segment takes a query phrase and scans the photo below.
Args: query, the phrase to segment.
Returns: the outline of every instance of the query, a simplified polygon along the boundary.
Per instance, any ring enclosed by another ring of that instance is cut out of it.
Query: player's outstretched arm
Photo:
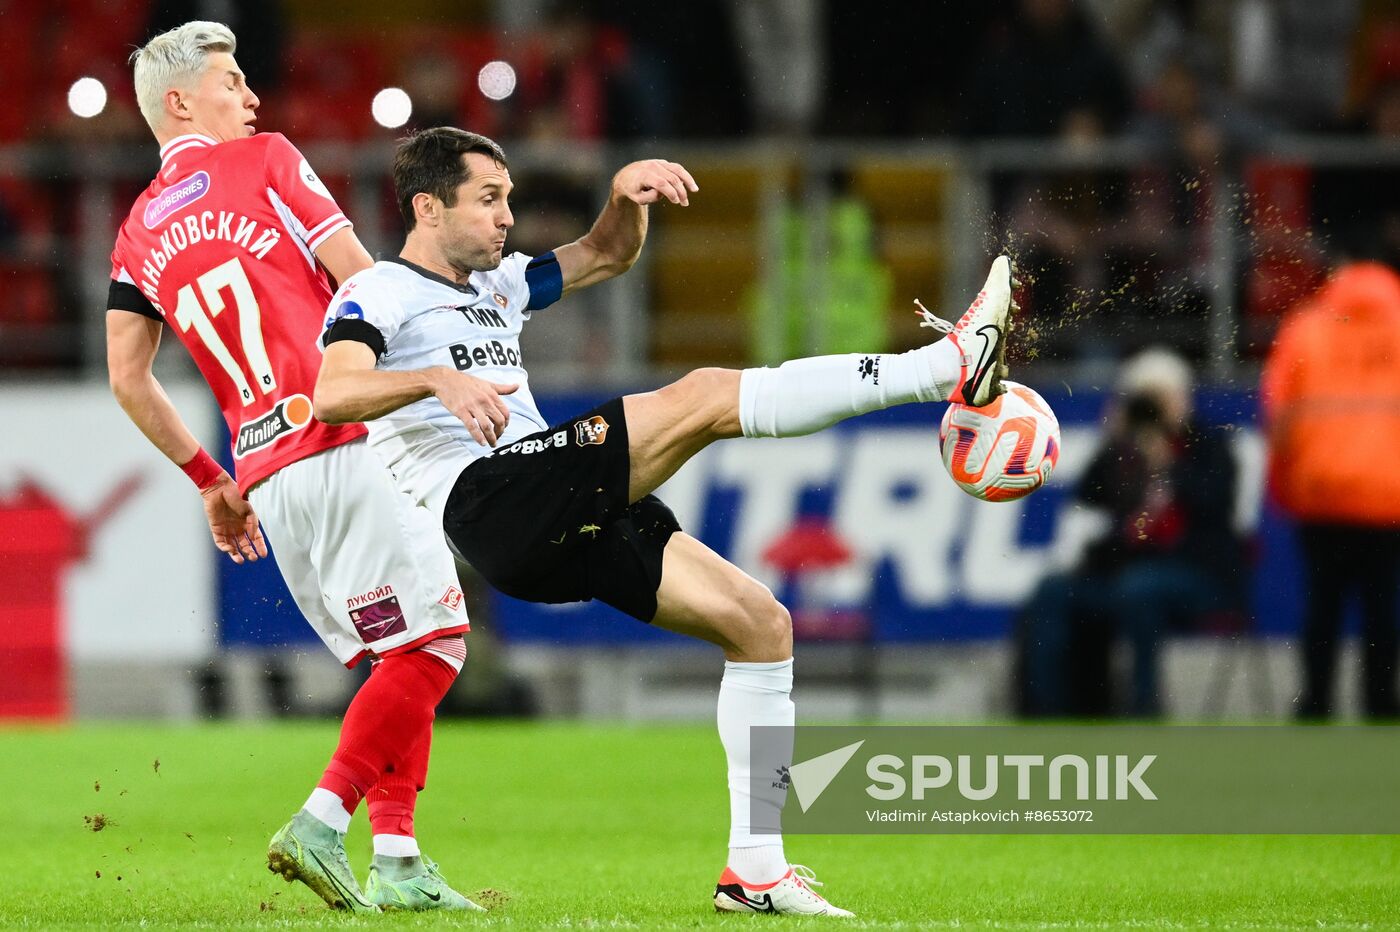
[[[107,314],[107,349],[110,385],[119,404],[144,435],[173,462],[190,473],[190,464],[204,453],[151,370],[159,346],[162,324],[143,315],[112,308]],[[241,496],[232,478],[223,470],[211,467],[207,476],[197,481],[214,544],[237,564],[267,555],[266,544],[251,505]]]
[[[614,176],[608,202],[588,233],[578,240],[554,250],[562,277],[564,294],[613,278],[627,271],[636,261],[646,237],[648,222],[647,206],[665,200],[681,206],[688,206],[689,195],[698,191],[698,186],[687,170],[678,163],[657,159],[629,163]]]
[[[444,367],[407,371],[375,370],[375,349],[357,340],[341,340],[326,347],[313,396],[314,413],[318,419],[331,424],[373,420],[414,402],[434,396],[453,414],[461,419],[476,441],[493,447],[509,420],[509,411],[499,396],[513,393],[519,385],[500,385]]]

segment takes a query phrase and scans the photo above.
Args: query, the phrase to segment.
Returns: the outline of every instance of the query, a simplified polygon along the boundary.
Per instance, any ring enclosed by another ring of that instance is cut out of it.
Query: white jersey
[[[511,417],[496,450],[549,426],[533,400],[518,338],[531,312],[547,306],[559,298],[563,280],[552,252],[535,259],[513,252],[493,271],[472,273],[467,283],[459,284],[400,259],[383,260],[347,279],[333,299],[325,322],[327,329],[344,321],[362,321],[374,330],[357,323],[340,326],[330,340],[343,333],[370,345],[378,354],[377,369],[405,372],[445,365],[495,383],[520,385],[516,392],[502,397]],[[399,488],[440,515],[453,482],[469,463],[494,451],[474,440],[464,424],[433,396],[404,407],[368,424],[370,445],[392,472]]]

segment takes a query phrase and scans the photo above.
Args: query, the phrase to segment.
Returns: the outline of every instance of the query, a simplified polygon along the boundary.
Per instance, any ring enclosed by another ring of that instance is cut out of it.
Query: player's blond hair
[[[165,94],[179,84],[198,80],[207,67],[210,52],[235,52],[237,38],[225,24],[206,21],[191,21],[153,37],[145,46],[137,49],[129,58],[134,68],[133,78],[139,109],[153,131],[157,131],[165,118]]]

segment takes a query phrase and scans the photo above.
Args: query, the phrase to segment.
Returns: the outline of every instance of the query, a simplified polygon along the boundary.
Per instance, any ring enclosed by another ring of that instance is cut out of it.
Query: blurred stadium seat
[[[703,179],[703,196],[696,196],[687,210],[668,213],[663,219],[652,262],[652,343],[655,363],[668,367],[696,367],[747,356],[747,322],[742,305],[743,294],[758,281],[764,240],[762,212],[768,169],[758,161],[741,157],[725,160],[687,159],[683,162],[697,179]]]

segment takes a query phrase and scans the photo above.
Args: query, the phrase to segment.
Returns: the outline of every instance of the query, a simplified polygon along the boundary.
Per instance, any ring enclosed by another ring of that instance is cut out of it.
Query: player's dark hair
[[[455,206],[457,188],[469,179],[470,171],[462,157],[468,153],[478,153],[489,157],[503,169],[508,165],[504,152],[498,144],[485,136],[452,127],[436,127],[416,132],[400,141],[396,150],[393,168],[393,178],[398,205],[407,231],[412,231],[417,223],[412,200],[419,192],[435,196],[449,208]]]

